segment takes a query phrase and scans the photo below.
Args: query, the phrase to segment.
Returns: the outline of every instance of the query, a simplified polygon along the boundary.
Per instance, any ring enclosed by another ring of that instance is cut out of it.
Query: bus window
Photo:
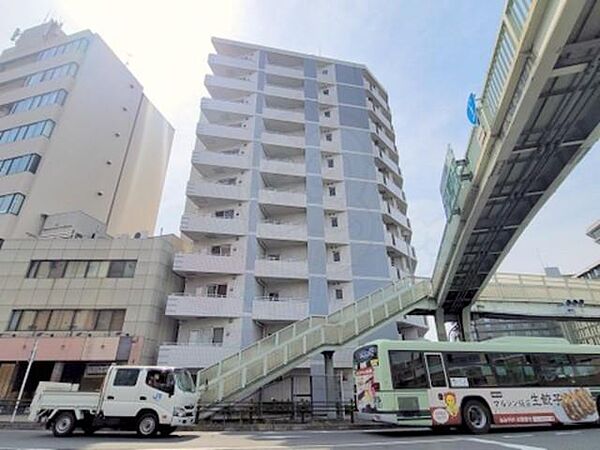
[[[497,385],[495,376],[485,354],[481,353],[477,353],[455,352],[456,353],[446,353],[446,366],[451,387],[472,387],[495,386]]]
[[[526,386],[539,386],[538,379],[530,356],[522,353],[489,353],[487,357],[494,369],[498,386],[509,386],[513,387]]]
[[[428,384],[423,356],[420,352],[390,350],[389,355],[392,383],[393,389],[404,389],[427,388]]]
[[[596,386],[600,385],[600,355],[571,355],[571,361],[572,361],[575,373],[575,384],[579,386]]]
[[[426,360],[429,376],[430,383],[431,387],[447,387],[447,382],[441,355],[439,354],[426,354]]]
[[[572,366],[568,355],[564,354],[533,354],[532,357],[535,364],[540,382],[542,386],[560,387],[563,386],[571,386],[575,384],[575,372]]]

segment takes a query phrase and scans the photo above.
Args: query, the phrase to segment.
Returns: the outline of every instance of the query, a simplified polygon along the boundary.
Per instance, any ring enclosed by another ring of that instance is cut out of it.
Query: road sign
[[[475,94],[471,93],[468,98],[467,107],[467,117],[470,123],[474,125],[479,125],[478,113],[477,110]]]

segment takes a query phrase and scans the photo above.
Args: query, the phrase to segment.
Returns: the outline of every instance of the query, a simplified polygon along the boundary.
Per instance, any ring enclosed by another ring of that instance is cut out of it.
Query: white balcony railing
[[[263,110],[263,118],[277,120],[296,122],[305,122],[305,114],[303,109],[299,110],[291,109],[276,108],[264,107]]]
[[[256,82],[251,81],[249,80],[232,78],[220,76],[212,75],[206,75],[205,80],[205,86],[210,89],[211,87],[215,87],[240,91],[248,92],[248,93],[256,91]]]
[[[245,154],[229,154],[212,151],[202,150],[195,150],[192,155],[192,164],[196,166],[204,165],[233,168],[241,169],[245,169],[249,168],[249,157]]]
[[[252,134],[249,128],[214,124],[208,123],[199,123],[197,126],[197,134],[199,139],[206,145],[210,145],[217,137],[225,140],[234,140],[248,142],[252,140]]]
[[[305,144],[305,137],[303,136],[288,134],[278,133],[263,131],[261,137],[264,144],[268,144],[289,147],[293,147],[304,148]]]
[[[259,277],[268,278],[304,279],[308,278],[308,262],[306,259],[298,260],[285,260],[257,259],[255,262],[255,276]]]
[[[228,100],[209,98],[202,98],[201,103],[201,108],[204,110],[211,110],[223,112],[228,112],[238,114],[242,114],[250,116],[254,114],[254,105],[250,95],[238,100]]]
[[[302,175],[305,173],[305,164],[300,162],[292,161],[286,161],[274,159],[269,159],[263,158],[260,163],[260,170],[264,172],[295,176]]]
[[[240,217],[228,218],[222,218],[209,215],[197,214],[187,214],[182,216],[181,223],[181,232],[187,235],[201,234],[204,233],[208,234],[235,235],[241,235],[245,234],[246,220]]]
[[[297,88],[287,87],[276,85],[270,84],[266,84],[264,88],[264,92],[266,95],[270,95],[295,99],[302,100],[304,99],[304,92],[303,88]]]
[[[209,54],[208,59],[209,65],[217,64],[219,65],[230,66],[243,69],[252,70],[257,70],[257,62],[253,60],[245,58],[240,58],[219,54]]]
[[[264,188],[259,191],[259,202],[265,204],[270,204],[300,207],[306,207],[306,194],[303,192],[296,192]]]
[[[238,351],[241,348],[232,346],[207,344],[182,344],[175,343],[171,344],[164,344],[159,347],[159,351],[157,363],[159,365],[179,367],[200,368],[209,366]]]
[[[179,293],[181,294],[172,294],[168,297],[165,315],[180,318],[199,317],[240,317],[242,314],[242,308],[243,302],[241,298],[223,297],[207,296]]]
[[[308,315],[308,299],[293,299],[281,298],[277,300],[261,298],[254,299],[252,317],[254,320],[269,321],[295,321],[303,319]]]
[[[271,64],[265,64],[265,72],[271,74],[284,76],[304,78],[304,71],[303,67],[290,67]]]
[[[200,181],[190,181],[187,186],[186,194],[189,198],[196,199],[210,198],[217,199],[247,200],[248,194],[240,184],[236,185],[220,184],[220,183]]]
[[[405,214],[404,214],[398,209],[392,207],[388,207],[387,203],[384,201],[382,201],[381,209],[383,214],[387,215],[389,217],[400,225],[408,229],[411,229],[411,226],[409,220]]]
[[[259,238],[268,239],[276,239],[300,241],[307,241],[307,228],[305,223],[287,223],[265,222],[260,222],[258,225],[257,234]]]
[[[174,258],[173,269],[176,273],[186,274],[189,273],[216,273],[239,274],[244,272],[243,261],[243,257],[238,255],[232,256],[220,256],[200,252],[196,253],[182,253],[176,254]]]

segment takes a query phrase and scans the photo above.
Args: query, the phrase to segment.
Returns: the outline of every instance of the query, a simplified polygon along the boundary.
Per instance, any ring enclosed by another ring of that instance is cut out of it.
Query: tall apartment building
[[[185,292],[169,297],[166,314],[179,320],[178,344],[160,346],[159,363],[202,368],[299,319],[332,311],[395,280],[413,275],[417,261],[411,242],[411,231],[387,93],[365,66],[357,64],[221,39],[212,39],[216,52],[207,58],[213,73],[204,79],[210,98],[202,98],[201,109],[181,233],[193,242],[193,252],[175,256],[174,270],[185,277]],[[407,319],[391,330],[395,337],[413,338],[424,335],[426,328],[422,318]]]
[[[14,45],[0,53],[0,239],[37,237],[48,215],[74,211],[81,211],[107,224],[107,233],[114,235],[154,230],[174,130],[144,95],[142,86],[99,36],[89,31],[66,35],[58,23],[51,21],[15,34]]]

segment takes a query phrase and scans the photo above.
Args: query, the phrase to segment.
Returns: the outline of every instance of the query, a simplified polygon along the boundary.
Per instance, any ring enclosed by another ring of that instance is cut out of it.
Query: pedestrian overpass
[[[471,314],[486,317],[527,316],[600,321],[600,281],[516,275],[492,275],[523,230],[547,200],[600,136],[600,101],[600,0],[508,0],[478,108],[479,122],[472,130],[465,158],[457,161],[451,154],[447,160],[443,192],[448,218],[432,279],[416,278],[396,282],[325,316],[312,316],[295,323],[198,372],[197,384],[202,393],[203,415],[210,415],[218,403],[239,401],[317,354],[324,354],[326,375],[333,375],[333,351],[342,346],[356,343],[401,316],[409,314],[435,314],[439,337],[446,340],[444,320],[460,320],[466,332]],[[334,388],[328,384],[326,391],[328,402],[333,398]]]
[[[570,172],[597,140],[600,133],[600,2],[596,0],[509,0],[506,6],[492,59],[477,107],[479,123],[473,127],[464,159],[456,161],[452,154],[447,157],[442,193],[448,218],[433,275],[433,290],[438,302],[436,321],[439,337],[445,338],[444,320],[457,320],[466,333],[472,304],[481,296],[482,290],[523,230]]]

